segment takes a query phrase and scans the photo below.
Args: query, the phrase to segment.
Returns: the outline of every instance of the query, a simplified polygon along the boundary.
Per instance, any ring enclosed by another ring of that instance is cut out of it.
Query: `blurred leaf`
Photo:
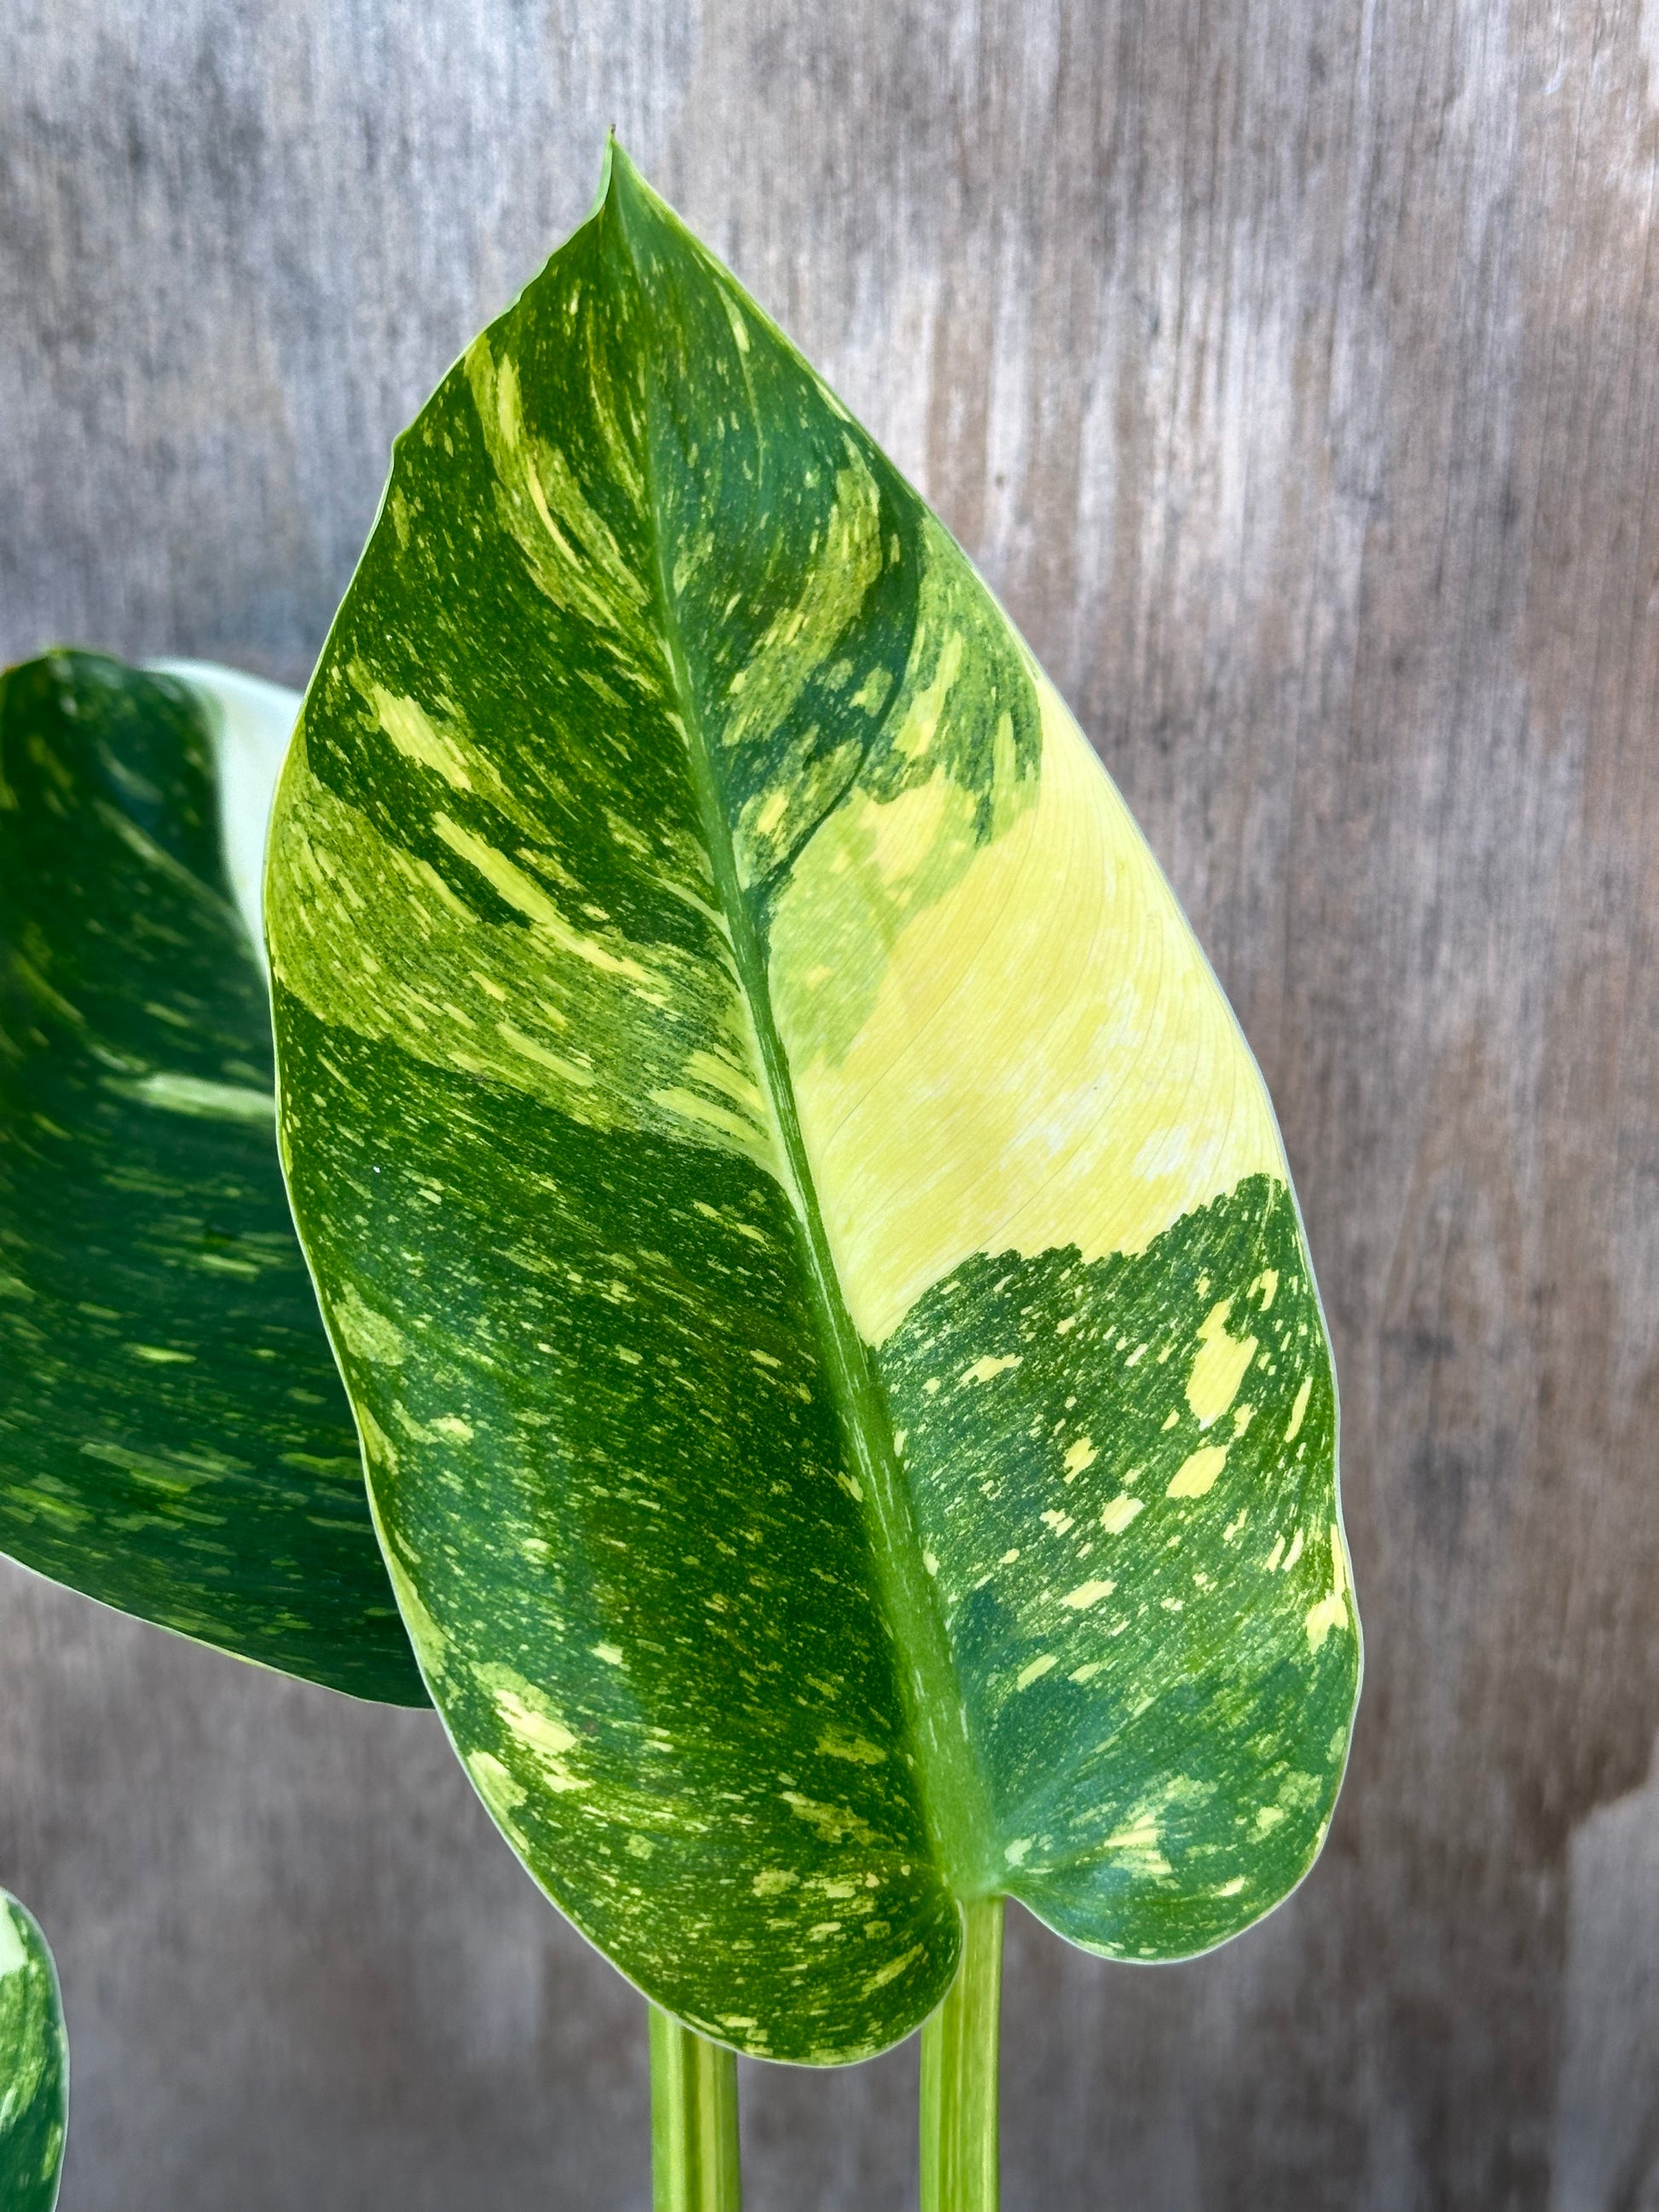
[[[90,653],[55,653],[0,678],[0,1549],[58,1582],[222,1649],[368,1698],[425,1702],[382,1566],[364,1492],[356,1435],[289,1214],[276,1152],[268,996],[252,938],[264,819],[295,699],[226,672],[215,694]]]
[[[67,2118],[69,2052],[54,1964],[45,1938],[30,1913],[5,1891],[0,1889],[0,2203],[7,2212],[51,2212],[57,2203]]]

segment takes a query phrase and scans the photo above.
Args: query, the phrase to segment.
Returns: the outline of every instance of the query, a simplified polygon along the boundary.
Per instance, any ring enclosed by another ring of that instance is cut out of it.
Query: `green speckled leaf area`
[[[426,1702],[381,1562],[364,1492],[356,1434],[289,1214],[276,1149],[268,989],[226,871],[209,703],[190,685],[85,653],[55,653],[0,678],[0,1548],[39,1571],[109,1604],[242,1656],[370,1698]]]
[[[483,1801],[544,1887],[629,1977],[698,2030],[763,2057],[850,2060],[903,2036],[939,2002],[957,1962],[963,1902],[1007,1891],[1073,1940],[1131,1959],[1183,1956],[1239,1931],[1295,1885],[1322,1841],[1345,1759],[1360,1657],[1336,1497],[1334,1383],[1281,1147],[1258,1071],[1154,860],[1077,726],[959,549],[809,367],[616,153],[596,212],[448,376],[397,449],[383,513],[316,672],[278,794],[267,884],[284,1154],[295,1212],[358,1419],[392,1574],[434,1698]]]
[[[26,1908],[0,1889],[0,2203],[7,2212],[52,2212],[57,2202],[67,2120],[69,2052],[54,1964],[41,1930]]]
[[[987,1763],[994,1801],[1019,1812],[1018,1833],[1000,1833],[1006,1887],[1071,1940],[1121,1958],[1163,1959],[1208,1948],[1273,1905],[1298,1878],[1346,1754],[1352,1700],[1351,1620],[1340,1536],[1328,1509],[1335,1420],[1330,1367],[1291,1200],[1284,1185],[1261,1176],[1182,1218],[1142,1255],[1083,1263],[1074,1251],[973,1261],[921,1301],[881,1362],[908,1455],[929,1477],[916,1486],[920,1532],[937,1569],[973,1736]],[[1218,1342],[1240,1388],[1218,1421],[1193,1402],[1194,1366]],[[1222,1288],[1244,1285],[1232,1332],[1215,1323]]]

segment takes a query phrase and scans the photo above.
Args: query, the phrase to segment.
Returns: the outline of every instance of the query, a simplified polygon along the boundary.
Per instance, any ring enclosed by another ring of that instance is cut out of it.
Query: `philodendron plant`
[[[659,2204],[737,2203],[734,2053],[814,2064],[859,2060],[923,2027],[922,2203],[960,2212],[995,2203],[997,2013],[1004,1898],[1105,1957],[1173,1960],[1237,1935],[1291,1891],[1321,1847],[1346,1754],[1360,1659],[1338,1497],[1329,1352],[1273,1112],[1237,1026],[1145,842],[1063,704],[959,548],[799,355],[612,149],[592,215],[453,368],[398,445],[381,514],[300,710],[270,817],[262,956],[257,869],[272,781],[299,702],[227,672],[58,653],[10,673],[0,706],[0,1546],[64,1582],[221,1647],[362,1696],[434,1705],[491,1817],[545,1892],[650,1999]]]

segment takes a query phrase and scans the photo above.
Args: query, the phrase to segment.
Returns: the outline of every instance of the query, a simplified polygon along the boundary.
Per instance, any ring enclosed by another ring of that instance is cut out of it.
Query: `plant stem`
[[[653,2004],[649,2014],[653,2212],[741,2212],[736,2060],[734,2053],[700,2035]]]
[[[1000,2196],[998,2079],[1004,1903],[1000,1897],[976,1900],[964,1907],[964,1939],[958,1973],[944,2002],[922,2027],[921,2106],[921,2212],[997,2212]]]

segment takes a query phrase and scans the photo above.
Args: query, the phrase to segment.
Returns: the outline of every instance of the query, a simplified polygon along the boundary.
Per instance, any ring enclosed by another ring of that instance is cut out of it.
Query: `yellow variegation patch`
[[[927,1289],[975,1252],[1076,1247],[1086,1259],[1141,1251],[1170,1223],[1257,1173],[1285,1174],[1271,1109],[1226,1002],[1133,821],[1051,686],[1033,672],[1042,721],[1042,769],[1035,793],[975,842],[968,796],[944,774],[886,804],[852,801],[818,829],[777,907],[769,976],[816,1188],[851,1311],[866,1341],[880,1344]],[[859,1026],[843,1037],[816,1010],[848,989],[836,951],[856,944],[874,975]]]

